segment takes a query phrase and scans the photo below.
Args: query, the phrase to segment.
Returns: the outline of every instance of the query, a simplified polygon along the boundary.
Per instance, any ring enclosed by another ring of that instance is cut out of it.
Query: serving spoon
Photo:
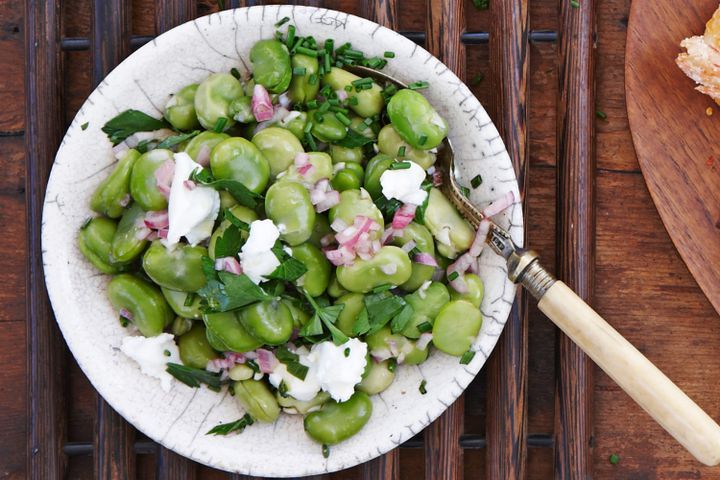
[[[454,149],[446,138],[439,147],[435,168],[441,170],[443,181],[439,189],[476,230],[482,222],[490,222],[486,242],[494,252],[505,259],[510,280],[525,287],[538,302],[539,309],[570,338],[635,401],[698,460],[706,465],[714,466],[720,463],[720,426],[649,360],[564,283],[554,278],[539,262],[537,253],[517,247],[508,233],[482,214],[462,193],[455,178]],[[366,67],[357,66],[350,68],[356,74],[407,88],[403,82],[381,72]]]

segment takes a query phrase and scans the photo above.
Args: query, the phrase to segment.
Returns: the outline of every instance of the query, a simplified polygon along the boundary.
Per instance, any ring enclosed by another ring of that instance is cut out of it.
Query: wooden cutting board
[[[625,67],[627,104],[630,126],[637,155],[648,188],[664,223],[676,247],[698,283],[716,310],[720,313],[720,107],[708,97],[694,90],[695,84],[675,65],[675,58],[681,50],[679,44],[683,38],[703,33],[706,22],[718,7],[719,0],[633,0],[628,30]],[[713,107],[712,117],[706,114],[707,107]]]

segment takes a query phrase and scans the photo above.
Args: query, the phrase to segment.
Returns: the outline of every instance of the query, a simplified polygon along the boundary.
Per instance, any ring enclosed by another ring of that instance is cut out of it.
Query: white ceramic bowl
[[[365,19],[331,10],[297,6],[265,6],[225,11],[198,19],[169,31],[138,50],[107,76],[82,106],[61,144],[48,184],[43,215],[43,246],[46,283],[58,323],[70,349],[95,388],[121,415],[149,437],[180,454],[207,465],[229,471],[262,476],[300,476],[340,470],[370,460],[411,438],[439,416],[462,392],[480,370],[497,341],[510,310],[515,291],[502,260],[486,248],[481,258],[485,295],[481,310],[485,321],[475,345],[477,354],[469,365],[460,365],[457,358],[436,352],[421,366],[401,366],[392,387],[373,398],[373,417],[360,433],[332,449],[328,459],[322,457],[321,448],[304,434],[301,416],[282,415],[274,425],[255,424],[240,435],[221,437],[204,435],[213,425],[238,419],[243,412],[230,394],[190,388],[174,380],[170,393],[163,393],[157,380],[141,374],[138,366],[119,351],[120,340],[129,333],[121,327],[105,293],[109,277],[98,273],[82,256],[75,242],[78,229],[90,215],[89,196],[114,165],[111,145],[100,129],[106,121],[125,109],[134,108],[158,117],[170,94],[189,83],[198,82],[212,72],[246,69],[250,47],[259,39],[272,37],[278,20],[288,15],[300,35],[313,35],[316,39],[334,38],[337,45],[348,42],[374,56],[391,49],[396,55],[383,71],[406,82],[428,80],[431,87],[423,92],[449,124],[450,138],[456,150],[459,177],[465,185],[479,173],[484,183],[472,192],[472,200],[481,207],[508,191],[518,192],[512,164],[497,131],[482,106],[467,88],[448,68],[422,48],[398,34]],[[496,219],[500,225],[508,229],[518,245],[522,242],[523,218],[518,204]],[[421,395],[418,388],[424,378],[427,382],[427,394]]]

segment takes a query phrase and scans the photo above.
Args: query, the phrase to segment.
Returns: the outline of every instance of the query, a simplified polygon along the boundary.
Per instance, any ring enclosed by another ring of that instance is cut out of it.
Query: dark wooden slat
[[[196,466],[193,462],[186,458],[181,456],[166,448],[160,446],[157,459],[157,470],[156,479],[161,480],[193,480],[197,477]]]
[[[105,76],[130,53],[131,17],[131,3],[121,0],[94,0],[92,4],[93,12],[91,52],[93,61],[92,72],[93,85],[99,84]],[[131,428],[99,395],[94,440],[95,445],[94,465],[96,478],[133,478],[135,465],[133,447],[134,434]]]
[[[527,455],[526,439],[527,433],[527,404],[528,318],[527,297],[523,291],[519,290],[509,318],[488,365],[488,395],[486,436],[488,440],[487,457],[487,477],[491,479],[525,478]],[[496,94],[495,114],[496,124],[512,160],[523,199],[526,189],[529,164],[527,120],[528,50],[528,0],[508,0],[493,3],[493,26],[490,49]],[[527,205],[524,201],[524,213],[527,214]]]
[[[430,479],[439,479],[454,480],[463,478],[463,456],[458,437],[463,433],[464,401],[462,395],[430,426],[426,429],[425,440],[425,478]],[[465,50],[460,36],[465,27],[464,0],[429,0],[427,4],[426,27],[427,34],[426,48],[443,62],[463,80],[465,73]]]
[[[25,146],[27,158],[25,186],[26,190],[28,246],[26,313],[27,318],[29,422],[28,429],[28,473],[33,478],[51,479],[62,478],[65,462],[62,446],[66,432],[66,419],[64,387],[64,352],[59,331],[53,318],[45,287],[41,250],[41,220],[45,188],[56,149],[62,137],[62,67],[60,45],[60,6],[57,0],[27,0],[25,4],[26,86],[26,127]]]
[[[592,302],[594,270],[594,176],[595,172],[594,133],[595,104],[594,93],[594,0],[584,0],[579,8],[574,8],[567,2],[561,2],[560,28],[559,75],[561,87],[557,118],[558,192],[557,199],[558,277],[563,280],[587,302]],[[566,336],[558,331],[558,373],[556,381],[555,444],[554,456],[555,476],[559,478],[592,478],[592,426],[593,366],[591,360]]]
[[[381,25],[394,30],[398,30],[397,5],[397,0],[363,0],[362,5],[362,15],[367,18]]]

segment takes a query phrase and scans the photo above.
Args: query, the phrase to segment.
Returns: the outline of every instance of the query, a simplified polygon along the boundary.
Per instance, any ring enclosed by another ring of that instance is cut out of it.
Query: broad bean
[[[281,301],[287,307],[291,314],[293,322],[293,326],[295,329],[299,329],[303,326],[310,320],[310,316],[302,307],[299,301],[294,299],[282,298]]]
[[[332,178],[333,174],[333,168],[331,158],[325,152],[307,152],[309,162],[313,167],[303,175],[298,172],[298,167],[293,164],[289,166],[285,173],[280,176],[279,181],[290,181],[300,183],[304,185],[312,185],[324,178]]]
[[[425,361],[429,355],[429,346],[422,349],[418,348],[415,341],[409,339],[399,333],[393,334],[388,326],[382,328],[378,331],[367,336],[366,341],[368,348],[372,355],[386,357],[395,353],[398,362],[410,365],[416,365]],[[391,350],[391,344],[396,352]]]
[[[235,382],[233,386],[235,397],[247,413],[260,422],[273,423],[279,416],[280,412],[280,408],[277,401],[267,385],[263,381],[249,380]]]
[[[416,91],[408,89],[401,89],[388,101],[387,113],[393,126],[402,139],[415,148],[427,150],[437,147],[443,140],[447,134],[448,128],[447,122],[443,119],[422,94]]]
[[[178,316],[172,323],[170,330],[172,334],[178,337],[188,332],[193,327],[194,321],[190,319]]]
[[[320,409],[322,405],[330,399],[330,395],[323,391],[321,391],[312,399],[308,401],[301,401],[289,396],[284,397],[278,392],[276,392],[276,399],[281,407],[282,407],[284,412],[290,414],[300,414],[304,415]]]
[[[284,181],[273,184],[267,191],[265,201],[265,208],[267,216],[277,225],[281,232],[281,239],[292,246],[298,245],[308,240],[312,234],[316,217],[315,211],[306,188],[298,183],[290,181]]]
[[[194,105],[197,117],[202,127],[209,130],[213,130],[218,123],[218,119],[225,118],[226,120],[224,131],[233,126],[235,122],[231,114],[230,106],[234,100],[243,95],[242,85],[235,77],[228,73],[213,73],[199,85],[194,98]]]
[[[250,52],[250,58],[253,68],[253,77],[255,82],[265,87],[272,93],[281,93],[287,90],[291,81],[293,71],[289,52],[286,46],[277,40],[271,39],[256,42]]]
[[[329,84],[334,91],[342,90],[349,86],[353,89],[348,94],[348,98],[357,98],[357,105],[349,104],[350,108],[356,113],[362,117],[366,118],[381,114],[385,104],[380,86],[373,82],[371,88],[357,91],[352,84],[353,81],[362,79],[354,74],[340,68],[333,67],[329,73],[326,73],[323,79],[324,83]]]
[[[115,310],[127,310],[132,318],[128,318],[144,336],[149,337],[159,335],[174,318],[173,313],[159,289],[150,283],[138,277],[128,274],[121,274],[114,277],[108,284],[108,297]]]
[[[377,144],[380,152],[395,158],[406,160],[410,160],[416,163],[426,170],[432,166],[436,160],[436,154],[426,150],[416,149],[402,139],[395,129],[392,124],[388,124],[379,131]],[[402,147],[404,147],[404,154],[400,155]]]
[[[287,306],[279,300],[273,299],[258,302],[240,310],[239,317],[240,322],[249,334],[268,345],[279,345],[287,342],[292,334],[293,326],[293,318],[291,313]]]
[[[406,252],[396,246],[384,246],[369,260],[356,259],[352,265],[338,267],[336,271],[337,279],[342,286],[352,292],[366,293],[374,288],[384,284],[401,285],[409,279],[412,271],[411,263]]]
[[[117,218],[121,216],[131,199],[130,192],[130,180],[133,167],[141,154],[136,150],[132,149],[126,152],[112,172],[106,179],[102,181],[93,194],[90,201],[91,209],[96,212],[111,218]]]
[[[460,293],[453,289],[450,292],[450,296],[452,300],[466,300],[473,304],[476,308],[480,308],[483,299],[484,291],[484,285],[479,276],[471,273],[467,273],[462,276],[468,288],[468,291],[464,293]]]
[[[270,178],[270,167],[267,160],[259,149],[252,142],[240,137],[232,137],[218,143],[212,150],[210,154],[210,165],[213,175],[219,179],[231,179],[241,183],[250,190],[256,193],[263,192]]]
[[[144,154],[135,162],[130,179],[130,192],[134,200],[146,211],[155,211],[167,209],[168,205],[167,197],[159,190],[157,179],[155,175],[156,171],[167,161],[173,161],[173,151],[164,149],[154,149]]]
[[[319,248],[322,248],[321,239],[327,235],[333,233],[326,215],[317,215],[315,221],[312,234],[308,241],[310,243]]]
[[[193,319],[202,319],[201,301],[200,297],[191,293],[173,290],[161,286],[161,290],[167,302],[176,315],[184,318]],[[189,295],[193,295],[191,304],[188,306],[184,305]]]
[[[297,115],[293,115],[289,120],[285,119],[278,122],[277,126],[284,128],[288,130],[300,140],[303,140],[305,136],[304,130],[307,122],[307,112],[297,112],[296,110]]]
[[[300,285],[313,297],[319,296],[325,292],[330,280],[331,265],[321,250],[310,243],[304,243],[292,248],[292,256],[301,262],[306,266],[307,271],[298,281],[298,285]]]
[[[474,239],[475,233],[466,220],[460,216],[457,210],[443,194],[437,188],[432,188],[429,193],[428,203],[423,218],[424,223],[437,241],[437,248],[440,254],[449,258],[455,258],[459,252],[469,249]]]
[[[166,105],[164,117],[176,130],[193,130],[200,126],[196,113],[194,103],[194,98],[199,86],[198,84],[190,84],[183,88],[173,96]]]
[[[98,217],[91,220],[82,227],[78,235],[78,245],[80,250],[87,259],[99,270],[103,273],[110,274],[117,274],[124,270],[124,267],[115,263],[111,256],[112,240],[117,230],[117,223],[113,220],[102,217]]]
[[[316,138],[326,143],[338,141],[344,138],[347,134],[347,127],[336,117],[334,112],[327,112],[323,113],[313,110],[308,112],[308,119],[313,122],[312,133]]]
[[[314,99],[319,91],[320,83],[317,76],[319,65],[317,57],[313,57],[302,54],[295,54],[292,58],[292,69],[305,69],[304,75],[293,75],[288,92],[290,98],[294,103],[303,104]],[[313,74],[316,80],[311,85],[310,78]]]
[[[233,119],[239,123],[246,124],[254,123],[256,121],[252,109],[252,96],[240,96],[231,103],[229,108],[229,112]]]
[[[206,285],[206,279],[202,269],[202,257],[208,255],[206,248],[201,246],[192,246],[181,244],[171,250],[166,247],[161,242],[157,241],[152,244],[143,257],[143,270],[157,285],[173,290],[187,292],[194,292]]]
[[[231,311],[220,313],[204,313],[203,318],[206,328],[206,335],[210,344],[215,350],[222,351],[232,351],[242,353],[254,350],[263,345],[263,342],[252,336],[242,325],[238,317],[238,313]]]
[[[231,138],[228,134],[209,131],[205,131],[192,138],[182,150],[186,153],[196,162],[201,151],[207,157],[216,145],[226,139]]]
[[[366,167],[364,179],[364,187],[373,199],[381,198],[382,193],[382,187],[380,181],[381,176],[390,166],[395,160],[390,156],[381,153],[372,158],[368,163]]]
[[[149,242],[139,234],[141,230],[145,228],[142,222],[146,212],[137,204],[133,204],[130,208],[126,210],[119,222],[117,229],[113,237],[112,241],[110,257],[113,262],[123,264],[130,263],[141,255],[147,246]]]
[[[478,308],[468,301],[464,300],[453,300],[446,304],[436,317],[433,328],[433,344],[440,350],[451,355],[460,356],[469,349],[479,333],[482,323],[482,316]]]
[[[317,442],[327,445],[337,444],[359,432],[368,421],[372,412],[372,403],[368,395],[362,392],[356,392],[345,402],[339,403],[332,400],[324,404],[320,410],[307,415],[304,420],[304,427],[309,436]]]
[[[288,130],[277,127],[267,127],[253,136],[252,142],[262,153],[269,165],[271,178],[275,178],[280,172],[284,171],[292,165],[297,154],[305,152],[302,145],[296,136]]]
[[[345,165],[356,165],[360,168],[343,168],[336,172],[331,182],[333,188],[341,192],[348,190],[359,190],[362,186],[362,182],[363,178],[361,174],[358,174],[358,171],[362,173],[362,165],[355,163],[349,163]]]
[[[351,148],[344,147],[339,145],[331,144],[329,148],[329,153],[334,164],[351,162],[360,164],[363,160],[363,151],[361,147]]]
[[[402,332],[403,335],[409,338],[419,338],[421,334],[417,327],[421,324],[426,322],[432,325],[436,317],[440,311],[450,300],[450,295],[447,288],[444,284],[437,282],[433,282],[423,291],[416,291],[405,296],[405,300],[413,309],[413,314],[409,322]]]
[[[330,281],[327,290],[328,295],[334,298],[338,298],[350,293],[350,292],[343,287],[338,281],[334,270],[331,274]]]
[[[209,361],[220,357],[218,354],[209,344],[206,337],[205,326],[201,323],[197,322],[190,330],[190,331],[180,336],[178,340],[178,345],[180,357],[184,365],[195,368],[204,369]]]
[[[435,252],[434,243],[432,235],[426,227],[415,222],[412,222],[401,230],[401,235],[397,236],[393,236],[393,245],[402,246],[411,241],[415,242],[415,246],[421,253],[425,253],[435,257]],[[404,290],[410,292],[417,290],[422,284],[431,279],[435,271],[435,267],[428,265],[412,262],[412,273],[410,279],[399,287]]]
[[[372,396],[385,390],[391,385],[394,380],[395,376],[394,370],[389,370],[389,360],[378,362],[371,360],[368,362],[369,368],[369,372],[357,386],[358,390]]]

